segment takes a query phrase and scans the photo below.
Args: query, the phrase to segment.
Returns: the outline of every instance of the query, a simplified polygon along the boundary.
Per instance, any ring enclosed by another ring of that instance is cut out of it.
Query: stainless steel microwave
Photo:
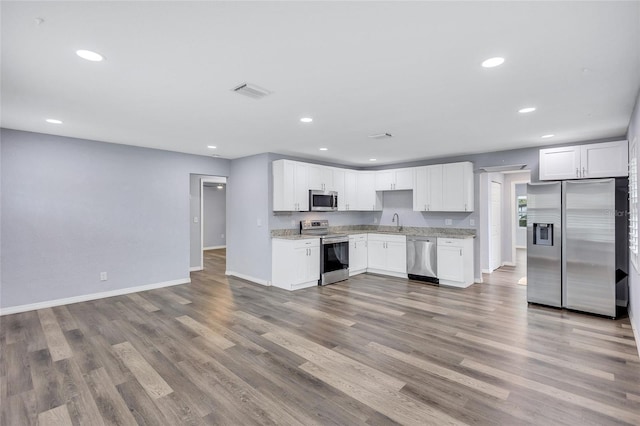
[[[309,211],[338,211],[338,193],[335,191],[309,190]]]

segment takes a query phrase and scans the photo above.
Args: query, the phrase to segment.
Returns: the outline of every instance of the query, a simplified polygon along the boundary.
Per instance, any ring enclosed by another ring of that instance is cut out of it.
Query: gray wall
[[[229,172],[229,160],[136,147],[12,130],[1,129],[2,204],[0,228],[2,249],[0,303],[3,308],[189,278],[189,173],[197,173],[226,176]],[[108,281],[99,281],[101,271],[108,272]]]
[[[217,186],[205,186],[203,196],[204,206],[203,219],[204,247],[214,247],[225,246],[226,242],[226,185],[222,185],[222,189],[218,189]]]
[[[230,172],[227,184],[227,271],[260,282],[266,283],[271,281],[271,243],[269,223],[271,214],[272,196],[270,190],[270,178],[271,174],[269,155],[267,153],[233,160],[230,167]]]
[[[526,227],[522,227],[516,226],[516,246],[522,247],[526,247],[527,242],[526,235]],[[515,193],[516,199],[512,202],[516,209],[516,220],[518,220],[517,211],[517,198],[520,196],[527,196],[527,184],[515,184],[516,189]]]
[[[629,312],[632,319],[632,325],[636,332],[637,337],[640,333],[640,271],[634,266],[629,267]],[[632,141],[636,140],[636,154],[640,148],[640,94],[639,92],[628,130],[627,139],[631,148]],[[636,344],[640,351],[640,342],[637,341]]]

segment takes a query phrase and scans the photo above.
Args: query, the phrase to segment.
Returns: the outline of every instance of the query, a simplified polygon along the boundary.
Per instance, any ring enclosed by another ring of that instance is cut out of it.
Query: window
[[[629,247],[631,260],[637,271],[638,269],[638,195],[638,171],[637,162],[636,139],[635,137],[631,145],[629,167]]]
[[[527,195],[517,196],[517,206],[518,222],[518,226],[526,228],[527,224]]]

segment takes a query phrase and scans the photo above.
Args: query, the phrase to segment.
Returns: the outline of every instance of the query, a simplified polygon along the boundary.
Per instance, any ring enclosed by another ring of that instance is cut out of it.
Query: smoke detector
[[[267,96],[272,93],[271,91],[249,83],[242,83],[231,90],[237,93],[244,95],[254,99],[261,99]]]
[[[386,133],[382,133],[370,135],[367,137],[374,139],[385,139],[393,137],[393,135],[385,132]]]

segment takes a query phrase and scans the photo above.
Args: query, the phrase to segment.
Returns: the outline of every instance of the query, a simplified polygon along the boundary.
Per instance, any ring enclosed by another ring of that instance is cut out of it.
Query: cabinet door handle
[[[465,203],[465,213],[467,210],[467,203]]]
[[[579,174],[579,168],[576,168],[576,177],[580,177]]]
[[[462,256],[462,249],[459,250],[459,255]]]
[[[586,177],[587,173],[586,174],[586,170],[584,166],[582,169],[582,177]]]

